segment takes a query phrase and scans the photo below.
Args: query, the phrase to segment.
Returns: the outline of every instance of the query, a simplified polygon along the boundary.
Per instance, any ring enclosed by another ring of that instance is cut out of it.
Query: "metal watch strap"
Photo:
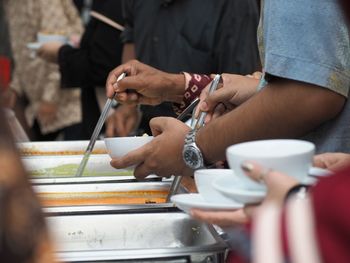
[[[198,130],[191,130],[185,137],[185,144],[187,145],[193,143],[195,144],[196,143],[195,141],[196,131]]]

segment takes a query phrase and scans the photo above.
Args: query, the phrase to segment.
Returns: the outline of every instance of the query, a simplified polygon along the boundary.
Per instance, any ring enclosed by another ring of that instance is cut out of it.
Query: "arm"
[[[300,136],[315,128],[324,122],[333,118],[341,111],[345,101],[344,97],[330,90],[313,85],[295,81],[287,80],[277,80],[269,85],[246,102],[231,112],[213,121],[208,125],[199,131],[197,137],[197,142],[204,154],[207,161],[214,162],[225,158],[225,149],[230,145],[240,142],[257,139],[276,138],[287,138]],[[215,144],[211,143],[215,140]]]
[[[125,43],[123,47],[122,58],[122,63],[125,63],[131,60],[136,59],[135,46],[135,44],[131,43]]]

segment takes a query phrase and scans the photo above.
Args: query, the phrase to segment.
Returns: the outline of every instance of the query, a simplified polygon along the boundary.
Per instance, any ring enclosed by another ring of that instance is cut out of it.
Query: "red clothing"
[[[332,176],[322,178],[316,186],[312,190],[312,200],[316,227],[316,231],[320,253],[321,253],[323,262],[335,263],[350,262],[350,181],[350,167]]]
[[[2,87],[7,88],[9,84],[10,80],[11,72],[11,64],[10,60],[6,57],[0,56],[0,87]]]

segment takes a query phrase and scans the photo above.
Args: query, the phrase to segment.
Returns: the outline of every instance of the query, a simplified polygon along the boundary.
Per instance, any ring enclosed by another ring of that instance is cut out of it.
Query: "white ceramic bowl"
[[[224,178],[228,181],[234,184],[234,180],[235,178],[232,170],[228,169],[201,169],[194,172],[195,181],[197,189],[200,194],[203,198],[205,200],[209,202],[215,203],[228,204],[232,203],[232,199],[228,198],[215,189],[213,185],[214,181],[220,178]]]
[[[121,137],[105,138],[104,141],[109,155],[113,158],[118,158],[122,157],[130,152],[139,148],[151,141],[155,137],[151,136],[136,136],[134,137]]]
[[[37,41],[40,43],[55,42],[59,42],[64,44],[68,43],[68,37],[65,35],[56,34],[52,34],[38,33],[37,36]]]
[[[266,189],[265,185],[252,180],[241,170],[241,164],[246,161],[254,161],[264,166],[264,167],[273,169],[287,174],[294,177],[301,182],[305,179],[312,164],[312,158],[314,154],[315,148],[314,144],[310,142],[300,140],[280,139],[278,140],[263,140],[247,142],[234,145],[229,147],[226,152],[228,162],[230,167],[239,178],[243,189],[250,190],[264,190]]]

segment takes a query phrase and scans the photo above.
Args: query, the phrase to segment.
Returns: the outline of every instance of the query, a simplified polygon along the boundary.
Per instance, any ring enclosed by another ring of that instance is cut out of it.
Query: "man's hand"
[[[39,49],[37,53],[39,57],[40,57],[48,61],[53,63],[57,63],[59,50],[63,45],[61,42],[50,42],[43,44]]]
[[[46,101],[42,102],[41,103],[38,110],[38,117],[41,122],[46,124],[51,123],[54,121],[55,121],[57,113],[57,108],[56,104],[49,102],[44,102]]]
[[[157,174],[158,176],[167,177],[173,175],[187,175],[192,173],[193,171],[187,168],[182,158],[182,153],[185,136],[189,130],[189,127],[185,124],[173,118],[159,117],[151,120],[150,125],[152,133],[155,137],[151,142],[119,159],[114,158],[111,162],[111,165],[116,168],[123,168],[135,165],[139,165],[135,168],[134,173],[135,177],[142,179],[151,174]]]
[[[314,159],[314,166],[330,170],[331,171],[338,171],[350,166],[350,154],[342,153],[323,153],[325,154],[320,154],[315,156]]]
[[[157,105],[165,101],[181,102],[182,100],[185,88],[185,80],[183,74],[170,74],[156,69],[141,63],[137,60],[133,60],[121,65],[109,73],[106,85],[107,93],[107,97],[112,97],[114,92],[117,92],[117,100],[122,103]],[[128,76],[121,80],[117,84],[117,77],[125,72]]]
[[[136,129],[139,123],[141,117],[141,113],[137,106],[124,104],[119,106],[114,112],[107,120],[106,135],[109,137],[118,136],[122,137],[127,136],[134,130]]]
[[[223,84],[219,85],[218,89],[208,96],[209,88],[210,84],[203,90],[200,96],[201,101],[197,110],[196,114],[197,116],[200,110],[208,112],[205,123],[209,123],[211,119],[215,119],[223,114],[228,111],[230,111],[244,102],[254,95],[256,92],[257,87],[259,83],[259,79],[254,76],[259,76],[255,73],[252,75],[246,76],[231,74],[222,74]]]

